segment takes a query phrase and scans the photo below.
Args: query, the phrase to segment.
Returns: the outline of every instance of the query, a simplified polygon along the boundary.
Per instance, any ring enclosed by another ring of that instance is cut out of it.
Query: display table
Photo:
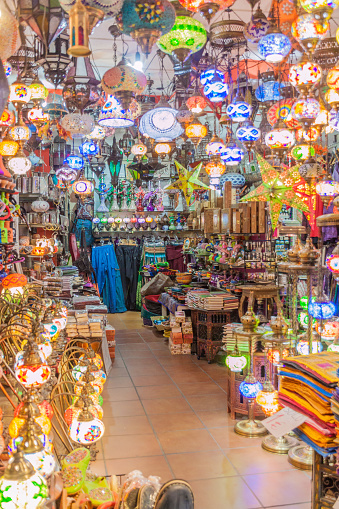
[[[191,312],[194,334],[195,335],[198,360],[204,352],[209,364],[213,361],[218,351],[223,344],[222,340],[223,336],[223,326],[231,322],[232,311],[195,309],[191,308]]]
[[[279,297],[279,293],[280,287],[273,284],[267,285],[246,285],[238,287],[242,290],[242,294],[239,305],[239,316],[244,316],[244,304],[246,297],[248,300],[250,305],[253,307],[255,301],[258,301],[259,307],[263,300],[264,299],[273,299],[275,302],[278,308],[281,304]]]

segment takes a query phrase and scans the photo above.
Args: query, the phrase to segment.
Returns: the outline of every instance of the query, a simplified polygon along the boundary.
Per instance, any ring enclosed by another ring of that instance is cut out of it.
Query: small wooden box
[[[223,195],[223,209],[226,209],[231,207],[232,203],[232,183],[228,181],[227,180],[224,184]]]
[[[266,229],[266,217],[265,212],[266,202],[259,201],[258,204],[258,233],[265,233]]]
[[[258,232],[258,203],[256,202],[250,202],[249,204],[251,207],[251,233],[253,233],[253,234]]]
[[[233,231],[232,226],[232,209],[230,208],[223,208],[221,211],[221,233],[229,234]]]
[[[209,209],[205,209],[204,212],[204,232],[207,233],[220,233],[221,229],[221,209],[217,208],[211,208]]]

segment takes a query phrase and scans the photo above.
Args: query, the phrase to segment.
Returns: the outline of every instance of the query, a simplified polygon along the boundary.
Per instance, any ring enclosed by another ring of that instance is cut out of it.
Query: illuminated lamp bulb
[[[262,390],[259,391],[256,397],[256,401],[258,405],[260,405],[265,415],[269,416],[275,414],[279,410],[278,393],[270,381],[265,381]]]
[[[10,84],[10,94],[8,100],[13,103],[16,108],[20,110],[24,104],[28,103],[30,99],[31,95],[31,93],[28,87],[23,83],[19,81],[15,81],[11,86]]]
[[[183,103],[182,104],[178,111],[176,115],[176,119],[178,123],[182,125],[184,128],[188,126],[194,119],[194,115],[192,111]]]
[[[14,273],[7,276],[2,280],[1,285],[3,290],[8,290],[11,294],[12,295],[17,295],[15,294],[21,295],[23,294],[24,288],[27,284],[27,278],[24,274]]]
[[[301,144],[294,146],[290,153],[293,158],[297,161],[305,161],[315,156],[315,150],[313,146],[308,144]]]
[[[334,315],[335,311],[335,305],[331,302],[320,301],[310,302],[308,309],[309,314],[314,318],[316,319],[325,320],[330,318]]]
[[[94,417],[87,407],[85,407],[80,413],[77,418],[73,420],[69,428],[69,435],[71,439],[75,442],[85,445],[89,445],[99,440],[103,436],[104,432],[104,425],[101,420]]]
[[[35,470],[35,471],[45,477],[49,477],[53,473],[56,464],[53,455],[44,449],[43,443],[40,440],[35,434],[32,425],[31,427],[32,422],[31,419],[28,419],[27,428],[24,434],[23,439],[20,444],[20,450],[24,453],[24,457],[31,463]]]
[[[45,360],[46,359],[52,354],[53,350],[50,340],[46,340],[42,343],[38,343],[38,347],[44,356]]]
[[[292,85],[301,93],[306,93],[314,86],[321,81],[322,75],[322,71],[320,66],[316,63],[304,60],[298,63],[291,66],[289,72],[289,80]]]
[[[34,104],[38,104],[38,103],[43,101],[47,98],[49,93],[47,88],[39,81],[41,80],[34,80],[28,87],[28,88],[30,92],[30,99]]]
[[[284,128],[277,128],[268,132],[265,136],[265,143],[274,153],[278,154],[282,154],[292,147],[295,143],[295,139],[294,132],[288,129]]]
[[[4,474],[0,479],[0,492],[2,495],[1,506],[13,509],[25,508],[36,509],[43,506],[48,497],[48,488],[47,483],[41,475],[35,471],[31,463],[24,457],[24,453],[21,451],[15,453],[5,469]]]
[[[236,98],[233,102],[228,105],[226,109],[226,114],[230,117],[233,122],[244,122],[249,119],[252,112],[252,106],[243,100]]]
[[[307,142],[313,142],[317,140],[319,136],[319,131],[316,127],[312,126],[306,130],[304,129],[297,129],[296,133],[296,137],[297,141],[305,140]]]
[[[71,169],[79,170],[83,168],[84,166],[84,159],[80,156],[73,154],[71,154],[65,158],[63,162],[64,165],[68,165]]]
[[[257,381],[253,375],[248,375],[245,379],[245,380],[241,382],[239,386],[239,390],[243,397],[248,398],[255,399],[258,393],[258,392],[262,390],[262,384],[258,381]]]
[[[225,165],[221,160],[219,157],[214,157],[216,158],[213,158],[206,164],[205,169],[206,173],[212,178],[218,178],[225,173],[226,169]]]
[[[241,354],[237,348],[235,348],[235,350],[230,354],[226,357],[226,361],[225,362],[227,367],[233,372],[240,372],[246,367],[247,363],[247,358],[243,355]]]
[[[280,350],[275,348],[270,348],[267,353],[267,357],[270,363],[274,364],[278,364],[280,361]],[[288,355],[288,350],[286,349],[285,348],[282,352],[282,359],[285,359]]]
[[[18,381],[26,388],[39,387],[49,380],[51,373],[51,369],[43,355],[39,350],[38,346],[34,342],[29,342],[25,348],[23,358],[23,363],[15,367],[15,375]]]
[[[147,146],[142,143],[136,143],[138,144],[134,144],[131,148],[131,154],[140,158],[146,154],[147,152]]]
[[[164,143],[157,143],[154,148],[154,152],[162,159],[163,159],[167,156],[165,155],[169,155],[172,149],[170,144],[166,142],[162,142]]]
[[[309,355],[309,344],[308,340],[304,339],[301,340],[297,342],[296,348],[299,355]],[[312,341],[312,353],[318,353],[322,351],[323,350],[323,346],[320,341]]]
[[[317,332],[321,335],[321,337],[327,340],[333,339],[337,337],[339,337],[339,321],[333,319],[331,320],[326,322],[322,324],[316,323],[315,328]]]
[[[15,175],[23,175],[28,174],[26,173],[31,170],[32,164],[30,160],[25,154],[22,149],[19,149],[15,156],[11,157],[7,163],[7,168]]]
[[[207,155],[215,156],[220,154],[221,152],[225,147],[225,145],[221,138],[220,138],[215,135],[214,135],[209,143],[205,146],[205,151]]]
[[[10,157],[15,156],[19,148],[19,144],[15,141],[5,137],[0,143],[0,155],[4,157]]]
[[[331,105],[332,108],[337,109],[337,108],[339,104],[339,90],[331,89],[329,89],[325,94],[325,99],[327,103]]]
[[[335,9],[339,6],[338,0],[301,0],[300,3],[301,6],[306,12],[311,13],[318,19],[328,19],[331,15],[334,9]]]
[[[138,222],[138,218],[134,215],[136,214],[133,214],[130,220],[131,223],[134,224]]]
[[[205,98],[201,95],[195,94],[195,95],[187,99],[186,104],[189,110],[193,113],[199,114],[203,111],[207,104],[207,102]]]
[[[241,148],[239,148],[235,142],[229,142],[222,151],[220,155],[220,157],[224,162],[227,166],[237,166],[241,161],[244,157],[245,153],[244,152]]]
[[[339,194],[339,183],[335,181],[326,180],[324,179],[316,184],[316,192],[320,197],[326,208],[327,208],[333,197]]]
[[[147,216],[145,219],[145,222],[149,224],[152,223],[153,219],[151,216]]]
[[[193,143],[193,144],[197,146],[200,142],[207,134],[207,130],[206,126],[202,125],[198,120],[195,120],[194,123],[193,123],[186,127],[185,131],[186,135]]]
[[[2,60],[2,62],[6,77],[8,78],[12,73],[12,68],[11,64],[7,61],[6,60]]]
[[[94,190],[94,183],[89,180],[85,179],[81,179],[81,180],[76,181],[72,186],[73,191],[76,195],[81,196],[89,196]]]
[[[263,36],[260,40],[258,44],[258,51],[261,58],[270,63],[276,64],[282,61],[289,53],[291,49],[291,43],[289,37],[284,34],[278,32],[277,28],[273,27],[268,30],[267,34]]]
[[[318,101],[312,97],[306,98],[300,98],[294,103],[291,111],[292,117],[302,124],[306,127],[310,127],[310,126],[318,116],[320,112],[320,105]]]
[[[329,32],[330,26],[328,20],[319,20],[312,14],[308,13],[300,14],[292,24],[291,32],[293,37],[296,39],[306,52],[312,53],[316,48],[319,42],[326,37]]]

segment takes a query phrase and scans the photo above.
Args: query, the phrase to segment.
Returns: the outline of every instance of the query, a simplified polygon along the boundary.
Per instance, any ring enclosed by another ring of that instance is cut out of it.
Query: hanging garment
[[[168,245],[166,248],[166,257],[168,262],[171,269],[176,270],[181,272],[185,272],[186,270],[186,263],[184,259],[183,252],[183,245]]]
[[[140,246],[118,245],[116,248],[116,255],[118,264],[120,269],[121,279],[125,302],[126,308],[133,311],[137,309],[137,304],[136,300],[138,279],[142,249]]]
[[[94,247],[92,250],[92,265],[97,277],[99,293],[108,309],[109,313],[119,313],[127,311],[124,301],[124,297],[119,267],[118,264],[113,245],[103,245],[105,246]]]

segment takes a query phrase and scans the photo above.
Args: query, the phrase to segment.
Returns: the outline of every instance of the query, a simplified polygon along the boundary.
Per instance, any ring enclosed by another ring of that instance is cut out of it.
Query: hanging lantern
[[[66,105],[70,112],[78,112],[82,113],[90,108],[92,109],[98,103],[101,94],[98,85],[100,84],[100,80],[96,79],[92,65],[88,57],[83,58],[85,59],[76,59],[74,65],[70,67],[65,80],[62,95],[66,104]]]
[[[31,131],[30,130],[25,124],[21,123],[20,124],[13,126],[9,131],[9,135],[11,139],[22,142],[24,141],[28,141],[31,135]]]
[[[220,138],[215,135],[214,135],[209,143],[206,145],[205,150],[206,154],[209,155],[215,156],[220,154],[223,149],[225,148],[225,144],[224,143]]]
[[[15,156],[19,148],[19,144],[15,141],[8,138],[4,138],[0,143],[0,154],[1,156],[8,157]]]
[[[339,194],[339,183],[335,181],[326,180],[325,176],[324,179],[316,184],[316,192],[320,197],[327,208],[333,197]]]
[[[335,274],[339,274],[339,254],[333,252],[333,253],[326,258],[326,263],[327,267],[331,272]]]
[[[161,50],[165,53],[171,54],[177,58],[180,62],[184,62],[191,54],[200,50],[205,44],[207,40],[207,33],[202,23],[192,18],[185,16],[177,16],[172,30],[158,39],[157,44]]]
[[[38,80],[34,80],[28,87],[28,88],[30,92],[30,100],[32,100],[35,105],[36,105],[43,101],[47,98],[48,94],[48,89]]]
[[[86,136],[87,138],[87,139],[99,141],[103,140],[106,137],[108,137],[106,133],[106,131],[104,127],[100,127],[99,125],[96,125],[93,130],[90,134]]]
[[[79,152],[80,152],[82,156],[87,157],[94,156],[98,154],[100,149],[98,145],[92,141],[88,140],[83,143],[79,146]]]
[[[239,142],[243,143],[244,146],[248,149],[252,148],[252,147],[256,141],[258,141],[261,135],[261,131],[250,123],[248,122],[243,125],[237,129],[236,133],[236,137]]]
[[[207,130],[206,126],[202,125],[198,120],[195,120],[195,122],[191,124],[185,129],[185,133],[187,137],[188,138],[197,146],[200,142],[207,134]]]
[[[226,366],[233,372],[240,372],[246,367],[247,363],[247,359],[243,354],[242,356],[237,348],[233,351],[233,352],[226,357]]]
[[[4,278],[1,282],[2,289],[7,290],[13,295],[17,293],[19,294],[23,294],[23,289],[27,284],[27,278],[25,275],[21,274],[13,273],[15,274],[10,274]]]
[[[89,48],[89,35],[90,29],[89,25],[90,24],[88,7],[84,6],[81,0],[76,0],[75,4],[71,8],[69,14],[69,23],[70,43],[68,51],[68,54],[74,57],[85,57],[91,54],[91,50]]]
[[[214,69],[213,76],[209,72],[207,80],[206,77],[206,72],[200,80],[206,81],[203,91],[204,94],[209,101],[213,103],[223,101],[229,93],[229,86],[225,81],[224,74]]]
[[[5,60],[2,60],[2,62],[6,77],[8,78],[12,73],[12,67],[10,63]]]
[[[5,469],[4,474],[0,479],[0,491],[5,499],[1,503],[13,508],[25,508],[36,509],[43,506],[48,497],[48,488],[47,483],[41,475],[35,471],[31,464],[24,456],[22,451],[15,453],[9,462]]]
[[[312,126],[306,130],[304,129],[298,129],[296,132],[296,140],[299,141],[305,140],[307,142],[313,142],[317,140],[319,136],[319,131],[316,127]]]
[[[5,108],[0,118],[0,127],[8,127],[14,124],[15,122],[15,114],[10,110],[6,108]]]
[[[134,145],[131,147],[131,154],[132,154],[137,157],[143,157],[147,152],[147,147],[143,143],[139,143]]]
[[[291,43],[289,37],[284,34],[278,32],[276,28],[273,28],[268,31],[268,33],[261,38],[258,45],[258,51],[260,56],[267,62],[271,63],[276,64],[282,61],[289,53],[291,49]]]
[[[186,107],[184,103],[183,103],[179,109],[176,115],[176,120],[185,127],[187,127],[194,120],[194,116],[192,111]]]
[[[94,183],[86,179],[82,179],[77,181],[72,185],[73,192],[77,195],[82,196],[87,196],[93,193],[94,189]]]
[[[311,158],[315,157],[315,150],[313,146],[308,144],[299,144],[294,147],[291,151],[291,156],[297,161],[306,161]]]
[[[322,75],[321,67],[316,63],[302,60],[300,63],[292,65],[289,70],[289,80],[292,85],[297,88],[300,93],[306,93],[313,87],[320,82]]]
[[[84,159],[80,156],[73,154],[71,154],[65,158],[63,162],[64,165],[68,165],[70,169],[81,170],[84,166]]]
[[[315,327],[316,331],[320,334],[322,339],[328,340],[332,340],[339,337],[339,321],[333,319],[331,320],[326,322],[322,324],[316,323]]]
[[[299,43],[303,47],[306,52],[312,53],[315,49],[320,41],[324,39],[329,32],[330,26],[328,20],[318,20],[313,14],[305,13],[300,15],[292,24],[291,32],[293,36]]]
[[[309,341],[305,339],[300,339],[296,346],[297,352],[301,355],[309,355]],[[323,350],[323,346],[320,341],[312,341],[312,352],[313,354],[321,352]]]
[[[268,416],[272,415],[278,411],[280,407],[278,400],[278,391],[275,390],[274,387],[270,381],[264,382],[262,390],[259,391],[256,397],[256,401],[258,405],[260,405],[265,415]]]
[[[73,113],[69,113],[64,116],[61,121],[61,125],[65,131],[69,132],[74,139],[83,137],[89,134],[93,130],[94,126],[94,121],[92,117],[87,114]]]
[[[312,302],[309,304],[308,311],[310,315],[316,319],[325,320],[330,318],[334,315],[335,311],[335,305],[331,302],[321,302],[315,301],[317,302]]]
[[[128,65],[126,60],[124,58],[118,65],[105,72],[102,79],[102,89],[109,95],[114,95],[121,105],[122,110],[128,110],[133,97],[137,93],[142,93],[147,83],[146,76],[141,72]]]
[[[337,8],[339,4],[338,0],[301,0],[300,3],[301,6],[306,12],[311,13],[318,19],[329,19],[332,13],[334,11],[332,10]]]
[[[196,95],[196,94],[187,99],[186,104],[189,109],[192,113],[201,113],[205,107],[206,107],[207,103],[206,99],[201,95]]]
[[[182,135],[184,131],[180,123],[178,122],[176,117],[178,112],[176,109],[170,107],[170,105],[162,98],[154,109],[148,111],[140,118],[139,129],[140,133],[145,136],[153,139],[157,142],[169,142]]]
[[[63,166],[63,167],[57,169],[55,174],[58,180],[64,182],[69,183],[73,183],[77,177],[78,169],[74,169],[67,166]]]
[[[38,108],[36,107],[28,111],[27,117],[30,122],[38,128],[46,124],[49,120],[49,114],[45,112],[42,108]]]
[[[260,102],[264,102],[277,101],[283,98],[281,91],[285,86],[285,84],[274,81],[264,81],[255,91],[255,96]]]
[[[181,5],[183,5],[185,9],[195,12],[199,12],[200,15],[206,18],[209,22],[212,17],[220,10],[224,10],[229,8],[233,5],[235,0],[213,0],[215,1],[209,0],[180,0]]]
[[[227,106],[226,110],[226,114],[230,117],[233,122],[243,122],[247,120],[250,116],[252,112],[252,108],[247,102],[240,100],[235,99],[234,101]]]
[[[108,97],[106,102],[102,108],[99,115],[98,124],[104,127],[124,128],[134,125],[134,120],[141,114],[141,109],[139,104],[134,98],[130,104],[129,109],[123,110],[119,101],[112,95]]]
[[[206,164],[205,169],[206,172],[209,177],[214,178],[218,178],[225,173],[226,169],[225,164],[219,159],[221,158],[215,157],[217,158],[213,158]]]
[[[164,157],[165,159],[166,155],[169,155],[172,149],[170,144],[168,143],[157,143],[154,148],[154,152],[163,159]]]
[[[309,127],[320,113],[320,105],[318,101],[312,97],[306,98],[301,98],[296,101],[293,106],[291,112],[293,117],[300,122],[306,127]]]
[[[235,142],[231,142],[226,145],[224,151],[223,149],[220,155],[221,159],[225,162],[226,166],[235,166],[239,164],[244,157],[244,155],[245,155],[243,150],[237,146]]]
[[[7,163],[7,166],[10,171],[15,175],[23,175],[27,173],[31,168],[32,164],[30,160],[24,153],[21,148],[19,149],[15,156],[10,159]]]
[[[51,369],[46,362],[46,360],[35,344],[29,344],[26,350],[24,350],[23,355],[22,364],[15,366],[15,375],[18,381],[26,388],[39,387],[49,380],[51,373]]]
[[[260,39],[266,35],[270,27],[270,25],[265,15],[259,7],[256,11],[252,16],[250,21],[244,28],[244,36],[248,42],[254,43],[258,43]]]
[[[295,142],[295,137],[293,131],[286,129],[282,128],[278,128],[268,132],[265,136],[265,144],[272,150],[277,153],[283,153],[293,146]]]
[[[30,92],[29,88],[23,83],[19,81],[15,81],[11,86],[10,84],[10,94],[8,100],[13,103],[16,108],[21,109],[23,105],[29,102],[31,93]]]
[[[166,0],[151,0],[141,3],[136,0],[125,0],[122,7],[121,17],[122,31],[125,35],[130,35],[138,44],[144,54],[149,55],[155,42],[163,35],[168,33],[172,28],[175,22],[175,10],[172,4]]]
[[[227,181],[231,182],[233,188],[242,188],[245,184],[246,183],[245,178],[242,174],[238,173],[227,173],[223,175],[222,175],[220,179],[220,184],[222,185]]]

